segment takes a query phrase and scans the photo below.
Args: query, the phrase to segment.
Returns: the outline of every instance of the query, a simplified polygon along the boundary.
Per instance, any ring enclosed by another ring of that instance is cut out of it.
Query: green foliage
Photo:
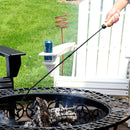
[[[60,28],[56,28],[55,17],[58,16],[62,15],[67,14],[68,22],[68,29],[63,29],[64,35],[64,42],[78,41],[77,40],[77,29],[78,17],[77,19],[78,13],[78,5],[71,4],[65,3],[57,2],[57,0],[1,0],[0,3],[0,17],[1,21],[0,28],[0,45],[8,46],[9,47],[26,53],[26,56],[22,56],[22,62],[21,66],[20,71],[17,77],[15,78],[14,83],[15,88],[30,87],[35,83],[47,73],[46,66],[42,65],[43,59],[43,57],[39,57],[38,54],[43,51],[44,51],[44,41],[47,40],[52,40],[54,45],[55,46],[59,44],[61,44],[61,32]],[[48,76],[47,78],[39,83],[38,86],[53,86],[53,78],[52,78]],[[4,75],[6,75],[5,70],[5,64],[4,60],[0,56],[0,78]]]

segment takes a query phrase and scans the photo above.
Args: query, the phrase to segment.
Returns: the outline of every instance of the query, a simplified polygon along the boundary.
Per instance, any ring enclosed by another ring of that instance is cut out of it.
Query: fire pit
[[[36,129],[72,129],[76,130],[83,129],[106,129],[117,125],[129,119],[130,115],[128,115],[128,109],[129,105],[127,103],[110,96],[104,95],[96,92],[92,92],[87,90],[74,89],[66,88],[59,88],[42,87],[38,88],[33,88],[27,96],[26,94],[30,88],[25,88],[13,90],[12,89],[6,90],[1,90],[0,93],[0,129],[4,130],[5,129],[31,129],[29,130]]]
[[[89,130],[96,129],[107,129],[111,127],[117,127],[117,125],[129,119],[130,118],[129,107],[130,107],[127,103],[109,96],[101,94],[96,92],[85,90],[65,88],[55,88],[45,87],[47,88],[41,87],[35,87],[38,83],[46,77],[76,51],[101,30],[101,29],[95,33],[92,37],[87,40],[70,54],[62,61],[50,71],[42,78],[30,88],[13,89],[13,77],[17,76],[21,63],[21,56],[26,54],[6,47],[0,46],[0,54],[6,57],[7,65],[7,78],[2,78],[0,84],[1,82],[0,99],[0,130],[13,129],[17,130],[26,129],[30,130],[35,129],[54,129],[52,130],[60,129],[58,130],[65,129],[63,130],[70,129],[77,130],[82,129],[80,130],[89,129]],[[15,64],[14,61],[18,61]]]

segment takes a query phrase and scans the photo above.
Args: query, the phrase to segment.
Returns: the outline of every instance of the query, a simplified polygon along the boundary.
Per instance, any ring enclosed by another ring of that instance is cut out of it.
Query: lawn
[[[62,2],[57,2],[57,0],[1,0],[0,3],[0,44],[26,53],[26,56],[22,56],[22,62],[20,70],[18,75],[14,80],[14,88],[30,87],[40,79],[47,73],[47,69],[43,64],[42,66],[43,58],[44,57],[39,57],[38,54],[43,51],[44,51],[44,41],[47,40],[52,40],[53,42],[53,46],[55,46],[59,44],[61,44],[61,39],[60,28],[56,28],[55,17],[58,16],[62,15],[67,14],[68,21],[68,28],[63,30],[64,34],[64,42],[68,42],[77,41],[77,34],[78,12],[78,5],[67,3]],[[4,57],[0,57],[0,77],[2,77],[6,76],[5,58]],[[37,86],[47,86],[52,87],[53,85],[53,78],[49,76],[47,78],[40,82]],[[72,66],[67,62],[70,61],[72,62],[72,56],[66,63],[64,70],[65,74],[70,73],[71,73],[71,68],[68,68],[68,66]]]

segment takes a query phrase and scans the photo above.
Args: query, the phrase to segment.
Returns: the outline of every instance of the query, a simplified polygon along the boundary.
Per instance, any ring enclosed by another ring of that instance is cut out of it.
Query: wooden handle
[[[109,26],[110,25],[112,24],[110,24],[113,20],[114,19],[115,19],[114,23],[118,21],[120,16],[120,14],[119,13],[115,13],[107,22],[102,25],[102,27],[103,29]]]
[[[102,26],[103,30],[104,29],[109,26],[109,25],[112,21],[113,17],[112,17],[107,21],[109,22],[104,23]]]
[[[111,22],[112,22],[113,18],[112,16],[108,21],[109,22],[104,23],[107,28]]]

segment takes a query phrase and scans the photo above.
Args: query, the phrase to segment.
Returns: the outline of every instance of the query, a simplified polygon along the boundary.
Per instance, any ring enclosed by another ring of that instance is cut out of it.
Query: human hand
[[[106,17],[105,21],[105,25],[108,27],[110,27],[119,20],[120,15],[120,11],[118,11],[114,9],[110,10]]]

